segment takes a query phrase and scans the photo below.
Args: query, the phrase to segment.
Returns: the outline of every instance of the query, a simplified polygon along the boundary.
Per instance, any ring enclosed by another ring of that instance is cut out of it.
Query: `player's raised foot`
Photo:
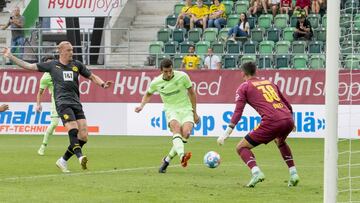
[[[162,162],[162,164],[159,169],[159,173],[166,173],[166,170],[169,165],[169,161],[168,163],[165,159],[165,157]]]
[[[70,172],[67,168],[67,162],[64,160],[63,159],[61,156],[56,162],[56,166],[64,173],[68,173]]]
[[[41,157],[42,156],[45,154],[45,150],[46,146],[45,145],[41,145],[38,151],[38,153]]]
[[[289,180],[288,182],[288,186],[290,187],[297,186],[300,180],[299,176],[295,173],[296,174],[293,174],[291,175]]]
[[[182,167],[187,167],[189,159],[191,158],[192,154],[191,152],[187,152],[187,154],[186,152],[182,158],[181,163]]]
[[[87,169],[87,165],[88,159],[86,156],[81,156],[79,159],[79,161],[83,170],[86,170]]]
[[[260,182],[263,182],[265,179],[265,175],[260,171],[258,172],[252,176],[251,180],[250,181],[246,186],[247,187],[251,187],[251,188],[255,187],[256,184]]]

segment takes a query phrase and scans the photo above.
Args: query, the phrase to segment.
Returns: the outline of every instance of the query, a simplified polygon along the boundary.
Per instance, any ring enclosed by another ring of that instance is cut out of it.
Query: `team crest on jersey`
[[[72,69],[74,72],[78,72],[78,67],[74,66],[73,65]]]
[[[69,115],[68,114],[64,114],[63,116],[64,120],[68,120],[69,119]]]

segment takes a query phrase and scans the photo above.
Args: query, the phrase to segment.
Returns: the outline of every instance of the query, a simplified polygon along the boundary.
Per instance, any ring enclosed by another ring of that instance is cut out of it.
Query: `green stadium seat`
[[[194,46],[194,43],[190,41],[184,41],[179,44],[180,53],[188,53],[188,52],[190,46]]]
[[[174,56],[173,61],[173,65],[175,69],[180,69],[181,67],[182,62],[185,55],[181,54],[178,54]]]
[[[349,29],[342,27],[340,27],[340,39],[339,37],[340,42],[342,42],[347,39],[348,35],[347,37],[347,30]],[[352,37],[350,36],[349,36],[350,38]]]
[[[321,69],[325,68],[325,56],[323,55],[318,54],[314,54],[313,56],[312,54],[309,60],[309,68],[312,69]]]
[[[322,18],[322,27],[326,28],[327,18],[327,14],[325,14]]]
[[[170,41],[172,33],[172,30],[168,28],[164,28],[160,29],[157,33],[157,40],[160,41],[164,42],[165,43],[169,41]]]
[[[251,41],[246,41],[243,45],[243,53],[246,54],[256,54],[257,50],[258,43],[255,41],[253,41],[249,40]]]
[[[266,69],[273,68],[273,59],[272,55],[260,55],[259,58],[258,63],[257,65],[259,69]]]
[[[309,21],[313,29],[314,29],[318,28],[320,24],[320,19],[322,17],[318,14],[309,14],[307,18]]]
[[[274,21],[274,27],[281,29],[283,29],[287,27],[288,26],[289,16],[290,15],[284,14],[279,14],[275,16]]]
[[[163,52],[164,43],[161,41],[153,41],[155,42],[151,42],[149,46],[149,53],[152,55],[162,54]]]
[[[315,36],[315,40],[325,42],[326,40],[326,28],[322,27],[321,28],[315,29],[314,32]]]
[[[276,43],[275,48],[275,52],[278,54],[288,54],[290,52],[291,48],[291,42],[289,41],[280,41]]]
[[[341,54],[352,54],[356,52],[356,48],[354,46],[354,42],[352,41],[345,41],[341,43],[341,48],[340,50]]]
[[[241,50],[242,43],[238,41],[232,42],[234,41],[228,41],[226,44],[227,53],[230,54],[238,54],[242,51]]]
[[[213,48],[213,52],[216,54],[223,54],[224,52],[225,47],[225,43],[221,41],[216,41],[212,43],[211,47]]]
[[[243,65],[244,63],[251,62],[256,62],[256,55],[243,55],[240,60],[240,65]]]
[[[173,55],[173,54],[177,53],[178,46],[178,42],[176,41],[170,41],[164,44],[164,53]]]
[[[340,15],[340,27],[350,28],[351,24],[352,24],[351,19],[352,21],[352,16],[349,14],[344,14]]]
[[[289,60],[290,62],[290,60],[288,55],[276,55],[275,58],[275,68],[278,69],[286,69],[290,68]]]
[[[231,28],[223,28],[219,31],[218,38],[220,40],[227,39],[228,37],[228,33]]]
[[[270,14],[263,14],[259,16],[258,19],[258,26],[261,28],[267,29],[271,27],[273,19],[273,16]]]
[[[196,54],[199,55],[203,55],[207,53],[208,51],[209,46],[210,48],[210,42],[206,41],[201,41],[197,42],[195,46]]]
[[[298,17],[296,15],[292,15],[290,18],[290,27],[296,27],[297,21],[298,21]]]
[[[176,3],[174,6],[174,13],[175,15],[179,15],[182,9],[185,5],[183,2],[179,2],[181,3]]]
[[[247,13],[249,6],[249,1],[237,1],[235,4],[235,12],[236,14]]]
[[[223,59],[224,63],[222,64],[224,64],[224,68],[227,69],[233,68],[237,68],[237,59],[238,57],[234,55],[225,55]]]
[[[284,29],[283,32],[283,40],[292,42],[293,40],[294,42],[293,33],[295,32],[295,28],[291,27],[288,27]]]
[[[308,61],[308,56],[304,54],[298,54],[294,55],[292,60],[293,68],[296,69],[308,69],[307,63]]]
[[[216,28],[206,28],[203,33],[203,41],[206,41],[213,42],[217,40],[218,29]]]
[[[275,43],[272,41],[262,41],[261,43],[260,41],[259,48],[259,54],[272,54],[275,46]]]
[[[359,5],[359,1],[357,0],[347,0],[345,3],[344,8],[345,6],[345,13],[350,14],[354,14],[358,13]]]
[[[351,38],[349,39],[357,42],[360,42],[360,28],[354,27],[353,26],[352,35],[350,36]]]
[[[177,17],[177,16],[173,14],[168,16],[167,16],[165,20],[165,23],[166,27],[169,26],[174,26],[176,25]]]
[[[360,14],[356,14],[354,18],[354,27],[359,28],[360,28]]]
[[[236,14],[231,14],[233,15],[229,15],[227,21],[227,27],[231,28],[238,24],[239,22],[240,15]]]
[[[348,55],[345,60],[344,68],[348,69],[352,69],[359,70],[360,68],[360,55],[356,55],[353,54],[349,55]]]
[[[267,31],[267,40],[272,41],[276,42],[275,43],[279,41],[280,40],[281,30],[277,28],[269,28]]]
[[[202,30],[201,28],[192,28],[194,29],[190,29],[188,32],[188,41],[191,41],[195,43],[199,42],[201,40]]]
[[[264,34],[265,32],[264,28],[262,28],[258,27],[260,28],[255,28],[250,31],[251,36],[251,40],[253,41],[260,42],[264,40]]]
[[[322,41],[311,41],[310,43],[309,41],[308,47],[308,51],[310,54],[321,53],[323,52],[324,45]]]
[[[179,29],[175,29],[174,28],[172,37],[173,41],[176,41],[180,43],[184,41],[185,39],[186,29],[182,28],[177,28]]]
[[[247,17],[250,28],[250,29],[254,29],[256,26],[257,21],[256,23],[257,19],[257,18],[253,16],[249,16]]]
[[[231,14],[233,9],[233,6],[234,2],[232,1],[222,1],[223,5],[224,3],[225,8],[225,12],[227,16]]]
[[[306,41],[293,41],[292,44],[292,53],[296,54],[301,53],[305,53],[307,45]]]

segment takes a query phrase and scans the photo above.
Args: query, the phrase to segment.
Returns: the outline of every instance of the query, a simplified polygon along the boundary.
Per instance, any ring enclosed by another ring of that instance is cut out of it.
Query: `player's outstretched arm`
[[[6,47],[7,48],[4,48],[2,52],[3,56],[8,58],[21,68],[29,70],[38,71],[38,68],[36,64],[31,64],[20,59],[13,55],[12,54],[10,51],[10,49]]]
[[[153,95],[147,92],[143,97],[141,102],[140,106],[136,107],[135,110],[136,113],[139,113],[143,108],[150,100],[152,96]]]
[[[196,104],[197,106],[196,95],[196,94],[194,90],[193,91],[193,87],[189,87],[191,88],[188,88],[188,94],[192,105],[194,117],[194,121],[195,123],[199,123],[200,119],[197,113]]]
[[[44,89],[39,89],[38,94],[37,92],[36,102],[37,106],[36,104],[36,110],[37,112],[41,112],[42,110],[41,99],[43,95],[44,91]]]
[[[0,112],[1,112],[5,111],[9,109],[9,106],[7,104],[4,104],[0,105]]]
[[[217,142],[220,146],[223,145],[224,145],[225,140],[230,136],[235,126],[235,124],[231,123],[227,126],[227,127],[223,135],[221,135],[218,137]]]
[[[114,82],[112,81],[105,81],[105,82],[98,76],[93,73],[92,73],[90,77],[88,78],[96,84],[104,88],[105,89],[110,87]]]

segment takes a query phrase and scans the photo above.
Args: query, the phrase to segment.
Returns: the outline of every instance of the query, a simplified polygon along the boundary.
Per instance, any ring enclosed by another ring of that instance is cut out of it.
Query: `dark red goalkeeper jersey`
[[[267,80],[262,80],[254,77],[242,83],[237,90],[235,99],[236,103],[236,107],[233,115],[231,121],[232,124],[237,124],[241,117],[246,103],[253,107],[260,115],[263,121],[275,121],[279,120],[292,118],[292,107],[279,90],[277,86],[271,82]]]

